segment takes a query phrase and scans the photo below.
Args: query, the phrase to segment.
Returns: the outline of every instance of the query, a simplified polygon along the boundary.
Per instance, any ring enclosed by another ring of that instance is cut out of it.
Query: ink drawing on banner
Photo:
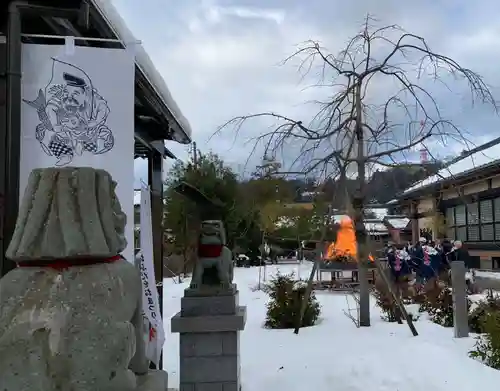
[[[59,167],[92,167],[108,171],[117,184],[116,193],[127,218],[126,235],[128,245],[122,255],[130,262],[134,263],[134,233],[133,229],[134,213],[133,199],[134,189],[134,116],[135,94],[135,57],[128,50],[107,48],[76,46],[74,52],[68,55],[64,45],[52,45],[24,43],[22,47],[22,74],[21,133],[19,183],[21,197],[30,173],[34,168]]]
[[[52,58],[52,77],[44,89],[39,89],[37,98],[33,100],[23,99],[24,103],[36,110],[39,122],[33,130],[43,152],[49,156],[54,156],[55,166],[64,166],[72,163],[75,155],[80,156],[85,153],[97,155],[107,153],[114,147],[114,138],[112,130],[108,127],[107,122],[110,111],[107,101],[103,98],[87,73],[82,69],[72,64]]]

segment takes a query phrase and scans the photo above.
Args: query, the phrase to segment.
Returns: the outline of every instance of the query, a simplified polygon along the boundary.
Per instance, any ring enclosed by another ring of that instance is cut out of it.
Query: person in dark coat
[[[399,250],[394,246],[388,249],[387,255],[388,263],[391,273],[395,281],[399,282],[403,280],[408,277],[411,273],[408,262],[411,258],[407,252],[403,250]]]
[[[449,259],[451,261],[462,261],[464,262],[467,269],[471,269],[471,264],[470,266],[471,261],[469,253],[463,246],[462,242],[458,240],[454,242],[452,251],[451,251]]]
[[[453,245],[449,239],[444,239],[441,244],[443,253],[444,257],[445,255],[446,261],[444,261],[448,264],[449,264],[449,260],[448,255],[452,250],[453,249]]]
[[[423,283],[422,278],[422,264],[424,255],[423,250],[423,246],[426,242],[426,239],[421,237],[419,240],[419,242],[414,245],[411,251],[410,256],[411,257],[410,264],[411,269],[416,272],[416,277],[417,283]]]
[[[425,245],[421,247],[423,256],[419,271],[420,276],[424,283],[438,276],[438,274],[441,262],[441,254],[433,247],[429,245]]]

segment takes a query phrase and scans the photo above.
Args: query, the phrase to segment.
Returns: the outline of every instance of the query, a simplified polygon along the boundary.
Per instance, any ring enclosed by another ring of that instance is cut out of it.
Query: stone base
[[[241,391],[241,384],[234,382],[225,382],[221,383],[199,383],[195,384],[191,383],[181,383],[180,386],[179,391]]]
[[[187,289],[183,298],[181,298],[181,311],[180,313],[182,317],[202,316],[233,315],[237,313],[237,309],[239,302],[239,293],[235,287],[234,290],[221,292],[216,295],[212,295],[208,296],[197,290],[195,291]]]
[[[232,296],[237,292],[237,288],[236,284],[231,284],[230,288],[221,286],[213,286],[201,285],[200,287],[194,288],[189,287],[184,290],[184,297],[202,297],[225,296]]]
[[[171,331],[174,333],[207,333],[243,330],[246,322],[246,307],[239,306],[235,315],[197,316],[182,317],[182,311],[176,314],[171,320]]]
[[[215,296],[208,296],[196,290],[186,290],[186,295],[181,300],[181,311],[171,319],[171,331],[180,333],[180,391],[240,391],[240,375],[239,332],[244,329],[246,318],[246,307],[238,306],[238,293],[234,285],[232,292],[221,292]]]
[[[160,370],[150,370],[147,374],[142,376],[138,376],[137,381],[137,391],[167,391],[168,387],[168,376],[167,372]]]

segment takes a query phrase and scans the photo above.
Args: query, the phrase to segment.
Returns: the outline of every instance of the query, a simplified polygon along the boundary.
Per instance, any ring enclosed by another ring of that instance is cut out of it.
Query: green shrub
[[[399,319],[403,320],[403,316],[398,306],[388,288],[383,282],[381,278],[377,279],[372,293],[376,300],[376,304],[381,310],[382,314],[381,319],[389,322],[395,322]],[[399,289],[402,294],[401,299],[403,305],[408,305],[414,303],[409,289],[409,283],[406,281],[402,281],[394,287]],[[418,320],[420,316],[407,312],[408,316],[414,321]]]
[[[477,333],[484,333],[485,331],[483,326],[484,324],[484,317],[490,313],[500,311],[500,296],[496,295],[488,295],[487,298],[476,303],[476,307],[473,309],[469,315],[469,326],[471,331]]]
[[[285,275],[277,274],[269,283],[264,286],[263,290],[270,296],[270,300],[267,305],[267,314],[265,323],[265,327],[275,329],[280,329],[295,328],[298,316],[299,315],[302,301],[305,295],[306,285],[304,281],[296,281],[293,274]],[[320,314],[320,306],[313,292],[311,292],[302,321],[301,327],[311,326],[315,324]]]
[[[444,327],[453,327],[454,321],[454,315],[452,289],[448,286],[444,285],[442,286],[436,286],[432,291],[425,294],[425,300],[422,304],[421,302],[419,312],[428,312],[431,321]],[[469,310],[472,302],[471,301],[467,298],[467,304]]]
[[[424,295],[419,295],[416,297],[415,304],[419,304],[419,308],[418,310],[420,313],[432,311],[432,304],[428,301],[426,299]]]
[[[448,287],[444,287],[436,298],[435,302],[430,302],[427,311],[430,317],[431,321],[444,327],[453,327],[454,317],[452,290]]]
[[[398,318],[401,318],[400,311],[395,302],[390,292],[384,283],[378,282],[382,279],[377,279],[372,293],[376,300],[376,304],[380,309],[382,313],[382,319],[388,322],[396,322]]]
[[[500,311],[494,311],[484,315],[481,320],[482,324],[481,326],[485,333],[482,335],[477,337],[475,346],[473,350],[468,353],[470,357],[479,359],[484,363],[489,366],[496,369],[500,369]]]

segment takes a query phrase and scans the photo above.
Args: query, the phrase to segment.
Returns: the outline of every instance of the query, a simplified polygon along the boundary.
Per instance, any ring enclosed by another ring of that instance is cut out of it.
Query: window
[[[467,241],[467,227],[463,226],[464,227],[457,227],[456,230],[456,240],[465,241],[463,242]]]
[[[460,205],[455,207],[455,225],[458,226],[466,225],[466,209],[465,205]]]
[[[466,206],[467,214],[467,221],[468,225],[473,224],[478,224],[479,222],[479,204],[477,203],[471,203],[473,204],[469,204]]]
[[[494,228],[493,224],[488,224],[486,225],[482,225],[481,228],[481,240],[486,241],[495,241]]]
[[[454,212],[455,208],[448,208],[446,211],[446,222],[448,226],[455,226],[455,216]]]
[[[464,205],[459,205],[446,209],[446,215],[447,235],[449,239],[474,242],[481,241],[500,241],[500,197],[493,200],[484,200]]]
[[[480,239],[479,229],[479,225],[472,225],[467,227],[467,236],[466,240],[471,241],[479,241]]]
[[[493,202],[494,204],[494,218],[495,222],[500,222],[500,198],[496,198]]]
[[[493,223],[494,219],[493,210],[493,200],[485,200],[480,202],[480,217],[481,223]]]

